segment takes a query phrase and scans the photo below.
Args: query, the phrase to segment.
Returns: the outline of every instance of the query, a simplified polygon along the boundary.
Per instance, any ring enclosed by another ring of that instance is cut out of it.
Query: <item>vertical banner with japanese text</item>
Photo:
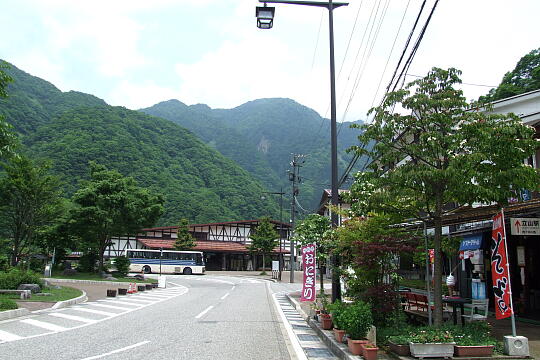
[[[311,244],[301,247],[302,259],[304,267],[303,276],[303,285],[301,297],[301,301],[315,301],[316,297],[316,288],[315,290],[316,282],[316,261],[315,244]]]
[[[496,315],[496,319],[503,319],[511,316],[513,311],[511,301],[511,287],[508,266],[504,217],[503,211],[493,216],[493,221],[491,247],[491,264],[494,299],[494,304]]]

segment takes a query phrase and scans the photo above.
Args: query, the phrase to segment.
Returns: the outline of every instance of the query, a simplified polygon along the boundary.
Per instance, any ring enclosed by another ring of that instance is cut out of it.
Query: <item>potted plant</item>
[[[349,349],[353,355],[360,355],[362,351],[361,344],[366,342],[365,337],[373,322],[372,317],[371,308],[369,304],[362,301],[358,301],[350,305],[346,306],[340,316],[340,320],[344,326],[345,330],[349,337],[348,344]]]
[[[445,329],[430,327],[423,327],[425,328],[420,328],[411,334],[409,343],[411,355],[414,357],[424,358],[429,357],[439,357],[448,358],[453,356],[455,344],[453,334],[449,331]]]
[[[345,335],[344,324],[341,317],[346,306],[339,300],[329,306],[329,309],[332,316],[333,326],[334,335],[338,343],[342,343],[344,335]]]
[[[388,337],[388,344],[391,351],[398,355],[403,356],[410,356],[410,348],[409,344],[410,340],[410,336],[407,334],[402,334],[400,335],[395,335]]]
[[[322,293],[320,295],[320,309],[319,320],[321,323],[321,327],[325,330],[331,330],[333,327],[332,318],[331,316],[328,312],[328,302],[326,294]]]
[[[478,322],[470,323],[465,327],[456,329],[454,336],[455,341],[454,352],[455,356],[480,357],[488,357],[492,355],[495,344],[496,345],[497,341],[489,335],[490,331],[488,322]]]
[[[376,360],[377,358],[378,347],[370,343],[364,343],[366,344],[361,344],[363,356],[366,360]]]

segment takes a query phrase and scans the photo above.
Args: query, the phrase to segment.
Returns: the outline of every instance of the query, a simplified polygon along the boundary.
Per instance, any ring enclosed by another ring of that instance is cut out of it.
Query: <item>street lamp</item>
[[[268,7],[265,2],[264,7],[256,7],[257,27],[261,29],[268,29],[272,28],[273,24],[273,20],[275,12],[275,8],[273,7]]]
[[[333,18],[333,9],[343,6],[347,6],[349,3],[328,1],[328,2],[281,0],[259,0],[259,2],[264,3],[265,7],[260,8],[265,9],[267,3],[272,4],[286,4],[311,6],[328,8],[329,14],[329,31],[330,63],[330,83],[331,105],[331,187],[332,189],[331,204],[337,208],[339,202],[337,164],[337,142],[336,109],[335,72],[334,49]],[[258,28],[267,29],[271,28],[273,24],[274,10],[271,10],[271,18],[269,17],[268,10],[262,12],[262,16],[267,16],[259,18],[259,10],[256,11]],[[338,271],[333,271],[332,288],[332,303],[341,298],[341,291]],[[332,227],[338,227],[338,214],[333,210],[331,217]],[[337,264],[337,256],[333,254],[332,260],[335,267]],[[260,22],[263,26],[259,26]],[[264,26],[265,22],[267,26]]]
[[[282,204],[284,192],[281,186],[280,191],[281,192],[264,192],[262,193],[269,194],[280,195],[280,216],[279,237],[279,281],[283,280],[282,279],[283,258],[282,245],[282,237],[283,227],[282,212],[283,208]]]

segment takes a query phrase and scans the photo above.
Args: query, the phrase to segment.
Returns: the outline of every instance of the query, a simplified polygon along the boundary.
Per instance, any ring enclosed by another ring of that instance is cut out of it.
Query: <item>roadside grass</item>
[[[81,280],[104,281],[108,281],[100,276],[99,274],[95,273],[79,273],[72,275],[68,276],[64,275],[60,272],[53,272],[52,277],[50,278],[57,279],[68,279]],[[111,275],[117,279],[113,281],[124,282],[150,283],[157,282],[157,280],[153,279],[138,280],[132,277],[117,277],[117,274],[114,273]]]
[[[0,294],[0,299],[9,299],[18,301],[31,302],[55,302],[67,300],[78,297],[82,295],[82,291],[78,289],[63,286],[59,289],[50,288],[44,287],[42,290],[43,293],[49,293],[52,295],[46,296],[40,296],[33,293],[30,299],[20,300],[20,296],[17,294]]]

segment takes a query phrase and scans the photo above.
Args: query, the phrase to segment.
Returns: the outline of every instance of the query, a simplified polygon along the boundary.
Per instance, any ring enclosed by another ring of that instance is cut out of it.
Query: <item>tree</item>
[[[538,186],[538,175],[536,170],[524,164],[523,159],[533,154],[538,145],[533,138],[534,131],[531,127],[524,125],[516,115],[487,114],[478,111],[467,103],[461,91],[453,87],[460,82],[460,71],[452,68],[447,70],[433,68],[425,77],[409,83],[404,89],[387,94],[382,106],[370,110],[375,115],[373,123],[363,126],[364,133],[358,137],[363,143],[376,142],[372,150],[356,149],[376,160],[369,165],[373,173],[360,175],[362,182],[355,191],[364,191],[363,195],[368,197],[367,208],[383,210],[433,223],[435,256],[434,273],[435,325],[442,323],[441,253],[442,223],[446,205],[453,203],[463,205],[475,202],[506,204],[509,198],[515,196],[515,189],[537,190]],[[396,105],[400,112],[393,112]]]
[[[265,272],[265,255],[272,252],[277,245],[277,239],[279,238],[279,234],[271,223],[269,217],[264,217],[260,219],[258,226],[251,235],[252,242],[250,246],[249,245],[249,250],[258,253],[262,254],[263,258],[263,275]]]
[[[535,90],[540,89],[540,48],[533,50],[521,58],[511,72],[506,73],[498,87],[491,89],[487,95],[480,97],[480,101],[485,102],[495,101]]]
[[[324,286],[323,282],[324,274],[324,265],[329,256],[332,247],[331,226],[330,220],[327,217],[316,214],[310,214],[295,227],[295,239],[299,245],[306,245],[314,243],[316,244],[316,256],[319,267],[320,277],[320,293],[324,294]]]
[[[15,155],[15,148],[18,144],[17,137],[15,133],[14,133],[10,124],[6,122],[4,116],[0,115],[0,158],[4,158],[9,157]],[[7,94],[6,90],[7,86],[13,79],[5,73],[2,69],[8,67],[4,62],[0,62],[0,98],[6,98]]]
[[[193,235],[189,231],[189,226],[188,228],[189,223],[187,219],[182,218],[179,223],[177,233],[177,238],[174,244],[174,249],[179,251],[186,250],[190,250],[196,246]]]
[[[0,210],[2,215],[3,229],[6,229],[8,238],[11,239],[11,262],[13,266],[17,264],[22,254],[27,254],[34,243],[36,234],[52,224],[62,211],[62,201],[60,195],[60,182],[56,177],[48,173],[50,167],[48,163],[34,164],[28,157],[20,156],[11,159],[5,166],[5,175],[0,181]]]
[[[78,206],[71,210],[71,220],[74,230],[84,239],[89,249],[97,252],[99,256],[99,269],[103,271],[104,259],[103,254],[110,241],[111,237],[130,234],[134,234],[142,228],[151,226],[156,222],[163,212],[163,200],[161,196],[152,193],[146,189],[138,187],[134,179],[130,177],[125,177],[116,171],[107,169],[102,165],[90,162],[90,180],[85,182],[82,187],[73,195],[73,202]]]

